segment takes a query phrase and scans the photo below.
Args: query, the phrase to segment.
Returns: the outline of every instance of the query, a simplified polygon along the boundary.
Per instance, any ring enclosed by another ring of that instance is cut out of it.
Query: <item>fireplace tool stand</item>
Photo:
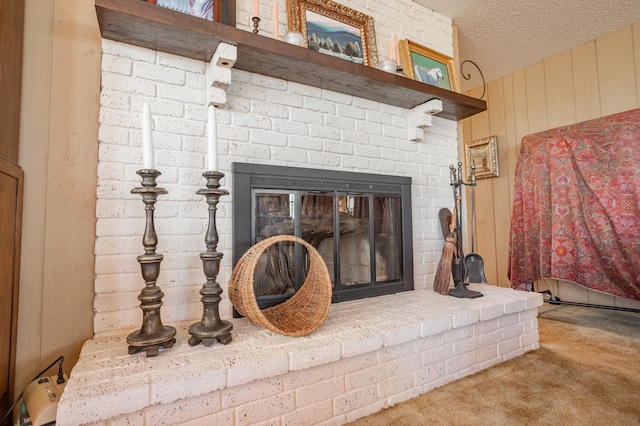
[[[220,185],[219,181],[225,174],[215,171],[207,171],[202,174],[207,181],[206,188],[198,189],[197,194],[205,196],[208,206],[208,227],[205,237],[206,251],[200,254],[203,264],[203,268],[206,280],[200,291],[203,308],[203,316],[200,322],[192,324],[188,330],[192,337],[188,339],[189,346],[194,346],[202,342],[204,346],[210,346],[215,340],[226,345],[232,341],[231,332],[233,327],[231,323],[220,319],[219,311],[222,289],[216,281],[220,266],[220,261],[224,254],[216,251],[218,240],[218,236],[216,224],[216,211],[220,196],[230,194],[225,189],[219,189]]]
[[[164,256],[155,252],[158,241],[154,226],[154,207],[158,195],[167,193],[166,189],[157,186],[156,179],[161,173],[154,169],[143,169],[135,172],[142,177],[142,186],[134,188],[130,193],[141,194],[145,205],[146,224],[142,242],[146,252],[136,258],[140,264],[145,286],[138,297],[143,314],[143,323],[141,328],[129,334],[127,339],[129,355],[145,350],[147,356],[150,357],[158,355],[160,347],[171,348],[175,342],[176,328],[162,325],[160,310],[164,294],[156,284],[160,269],[160,264]]]
[[[449,290],[448,295],[460,298],[476,298],[484,295],[480,292],[468,289],[463,277],[467,276],[465,269],[464,254],[462,248],[462,188],[465,186],[475,186],[475,179],[472,178],[470,183],[463,182],[462,163],[459,161],[457,170],[453,165],[450,165],[451,185],[453,189],[454,200],[455,204],[456,224],[456,253],[453,265],[453,278],[455,287]]]

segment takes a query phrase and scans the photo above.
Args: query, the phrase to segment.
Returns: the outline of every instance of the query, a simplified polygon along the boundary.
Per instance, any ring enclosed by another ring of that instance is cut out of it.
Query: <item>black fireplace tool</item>
[[[453,165],[450,166],[451,176],[451,184],[454,196],[456,220],[456,255],[453,262],[453,270],[452,270],[455,287],[449,290],[448,295],[460,298],[476,298],[484,295],[480,292],[468,289],[465,280],[467,273],[465,262],[465,257],[462,248],[462,197],[461,192],[464,185],[475,185],[475,179],[472,179],[472,183],[465,183],[462,178],[462,163],[459,161],[457,172]]]
[[[475,165],[471,165],[471,184],[470,182],[471,189],[471,253],[468,253],[464,258],[464,262],[466,270],[465,282],[472,283],[488,283],[484,271],[484,260],[479,254],[475,253],[475,188],[476,184],[475,175]]]

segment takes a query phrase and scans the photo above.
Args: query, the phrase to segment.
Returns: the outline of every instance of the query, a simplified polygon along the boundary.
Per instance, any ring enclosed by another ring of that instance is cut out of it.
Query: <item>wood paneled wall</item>
[[[83,342],[93,336],[94,259],[98,145],[98,120],[100,93],[101,40],[93,0],[25,0],[23,76],[19,161],[25,175],[17,357],[15,390],[19,393],[35,375],[61,355],[65,355],[64,370],[69,373],[77,358]]]
[[[463,138],[459,144],[460,161],[464,161],[464,142],[497,135],[500,176],[478,180],[476,190],[476,250],[485,260],[485,273],[490,283],[506,287],[511,286],[507,276],[508,253],[515,168],[520,148],[520,141],[526,135],[561,126],[580,122],[640,107],[640,22],[593,41],[488,83],[486,97],[488,110],[461,122]],[[544,280],[536,285],[536,290],[549,289],[562,300],[639,308],[640,302],[619,298],[594,292],[572,284],[555,280]],[[483,95],[481,86],[466,93],[475,97]]]

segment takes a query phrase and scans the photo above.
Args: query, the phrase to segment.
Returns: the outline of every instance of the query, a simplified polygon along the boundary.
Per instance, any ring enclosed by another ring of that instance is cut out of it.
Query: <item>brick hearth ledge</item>
[[[421,394],[442,385],[535,349],[539,348],[537,313],[544,300],[540,294],[486,285],[470,285],[471,289],[482,291],[484,298],[460,299],[440,295],[429,289],[334,304],[325,323],[309,337],[287,337],[275,334],[244,319],[233,319],[232,342],[226,346],[216,343],[208,347],[187,345],[189,323],[173,324],[178,330],[176,346],[150,359],[144,354],[128,355],[126,337],[131,329],[99,334],[85,343],[60,402],[57,417],[58,424],[145,425],[169,424],[196,425],[340,425]]]

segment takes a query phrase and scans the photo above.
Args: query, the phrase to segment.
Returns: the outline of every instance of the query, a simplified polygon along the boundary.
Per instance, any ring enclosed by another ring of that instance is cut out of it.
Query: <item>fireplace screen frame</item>
[[[400,198],[401,235],[401,245],[402,249],[400,278],[391,280],[377,281],[373,278],[371,282],[354,285],[345,285],[341,283],[339,262],[334,262],[332,276],[334,280],[332,299],[333,303],[413,290],[413,264],[411,190],[411,177],[405,177],[329,170],[244,163],[232,163],[233,185],[233,244],[232,249],[233,263],[234,267],[240,258],[256,241],[253,237],[255,223],[254,212],[256,207],[253,203],[257,192],[294,193],[300,192],[368,196],[387,196]],[[263,308],[279,303],[288,296],[257,297],[258,305]],[[299,226],[294,226],[294,235],[301,237]]]

